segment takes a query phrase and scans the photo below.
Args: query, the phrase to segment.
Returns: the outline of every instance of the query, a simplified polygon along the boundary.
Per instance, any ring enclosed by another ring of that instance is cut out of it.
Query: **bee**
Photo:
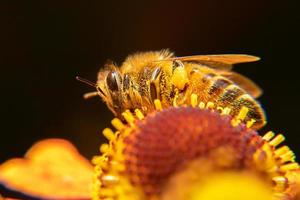
[[[122,112],[128,109],[132,111],[139,108],[145,115],[155,109],[154,100],[159,99],[163,107],[182,105],[191,105],[191,95],[196,94],[199,102],[211,102],[217,107],[227,107],[231,109],[231,115],[236,116],[244,105],[249,109],[246,120],[254,119],[256,121],[251,128],[260,129],[265,123],[266,118],[263,110],[256,98],[262,94],[262,90],[253,82],[244,76],[235,72],[231,71],[233,65],[239,63],[252,62],[260,59],[254,56],[241,54],[209,55],[200,55],[181,57],[175,57],[174,54],[167,50],[137,53],[129,56],[127,58],[120,67],[110,62],[106,64],[105,68],[100,70],[98,74],[98,80],[95,84],[81,78],[78,79],[91,85],[97,89],[97,92],[88,93],[84,96],[87,98],[98,95],[105,101],[108,107],[116,116],[120,117]]]

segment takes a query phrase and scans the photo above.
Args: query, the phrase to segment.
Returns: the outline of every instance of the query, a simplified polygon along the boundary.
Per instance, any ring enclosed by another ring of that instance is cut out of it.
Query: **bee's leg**
[[[175,94],[173,99],[173,103],[172,103],[174,107],[177,107],[178,106],[177,102],[179,95],[179,91],[176,87],[174,90]]]
[[[155,68],[151,75],[151,79],[149,80],[153,81],[157,80],[161,72],[161,68],[160,67],[156,67],[158,68]]]
[[[155,99],[159,99],[160,97],[160,87],[159,78],[161,74],[161,69],[162,68],[159,67],[155,68],[151,75],[149,89],[150,87],[150,94],[152,102],[154,102]]]

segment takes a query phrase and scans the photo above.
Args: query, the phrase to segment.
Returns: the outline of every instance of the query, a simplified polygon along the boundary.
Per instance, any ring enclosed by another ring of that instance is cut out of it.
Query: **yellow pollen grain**
[[[285,165],[284,165],[280,167],[281,170],[285,172],[287,171],[299,169],[299,167],[298,163],[290,163]]]
[[[191,96],[191,103],[192,107],[196,107],[198,103],[198,95],[197,95],[193,93]]]
[[[154,101],[155,109],[161,111],[162,109],[161,101],[159,99],[155,99]]]
[[[270,131],[266,133],[262,138],[266,141],[270,141],[275,135],[275,133],[271,131]]]
[[[244,106],[243,106],[239,112],[239,113],[237,117],[237,119],[241,120],[242,121],[245,119],[249,111],[249,108],[248,108]]]
[[[121,121],[120,119],[116,118],[114,118],[111,122],[111,123],[117,130],[121,130],[125,128],[125,126]]]
[[[143,114],[139,109],[135,109],[135,113],[137,117],[139,120],[143,120],[144,119],[144,115]]]
[[[131,112],[127,110],[126,111],[122,113],[122,115],[129,124],[133,124],[133,123],[135,119]]]
[[[252,118],[251,120],[250,118],[249,122],[248,120],[246,124],[247,128],[251,128],[256,121],[256,120]]]
[[[205,103],[201,101],[199,104],[199,108],[202,109],[206,108],[205,107]]]
[[[103,133],[104,136],[110,141],[114,139],[115,137],[114,132],[109,128],[105,128],[102,133]]]
[[[207,109],[213,109],[215,105],[214,104],[213,102],[208,102],[206,106]]]
[[[275,147],[279,145],[279,144],[285,140],[284,136],[281,134],[278,135],[273,139],[269,142],[269,144]]]

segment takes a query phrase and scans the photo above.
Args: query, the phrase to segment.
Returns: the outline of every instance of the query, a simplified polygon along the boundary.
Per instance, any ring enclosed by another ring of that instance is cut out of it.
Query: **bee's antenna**
[[[78,76],[76,76],[76,79],[79,81],[84,83],[93,87],[96,87],[97,86],[96,83],[94,83],[88,80]]]

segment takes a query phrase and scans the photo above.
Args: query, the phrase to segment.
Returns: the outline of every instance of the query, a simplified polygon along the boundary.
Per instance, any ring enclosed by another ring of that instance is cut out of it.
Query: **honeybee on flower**
[[[18,191],[26,196],[21,199],[35,198],[42,199],[129,200],[221,200],[225,199],[238,200],[298,200],[300,193],[300,171],[293,152],[289,147],[281,144],[285,139],[282,134],[275,135],[271,130],[261,137],[255,130],[263,126],[265,118],[264,113],[258,102],[254,99],[261,94],[261,89],[248,79],[237,73],[230,71],[231,65],[236,63],[256,61],[257,57],[246,55],[220,55],[177,57],[167,51],[136,54],[128,57],[120,68],[112,64],[98,73],[98,82],[95,84],[81,78],[77,78],[97,88],[97,92],[87,94],[86,98],[97,95],[101,96],[108,106],[120,118],[114,118],[111,122],[116,130],[104,129],[103,134],[109,141],[100,146],[100,155],[96,155],[92,160],[94,171],[91,164],[83,158],[71,144],[64,140],[50,139],[35,144],[27,153],[24,159],[12,159],[0,165],[0,186],[13,191]]]
[[[168,50],[138,53],[128,56],[120,67],[112,63],[107,63],[104,69],[101,69],[98,74],[98,80],[96,84],[90,82],[84,79],[78,77],[78,79],[91,85],[97,88],[97,92],[86,93],[85,98],[99,95],[106,103],[108,107],[115,115],[120,117],[122,112],[139,108],[144,115],[154,110],[154,103],[156,99],[159,99],[164,107],[193,104],[190,97],[194,94],[192,101],[199,101],[212,107],[218,110],[224,107],[228,107],[231,111],[231,115],[234,116],[238,114],[242,107],[246,106],[249,110],[246,120],[253,119],[253,124],[252,128],[258,129],[265,124],[265,114],[259,103],[254,99],[261,95],[262,91],[254,82],[238,73],[231,71],[233,64],[257,61],[259,58],[254,56],[239,54],[211,55],[201,55],[181,57],[176,57]]]

